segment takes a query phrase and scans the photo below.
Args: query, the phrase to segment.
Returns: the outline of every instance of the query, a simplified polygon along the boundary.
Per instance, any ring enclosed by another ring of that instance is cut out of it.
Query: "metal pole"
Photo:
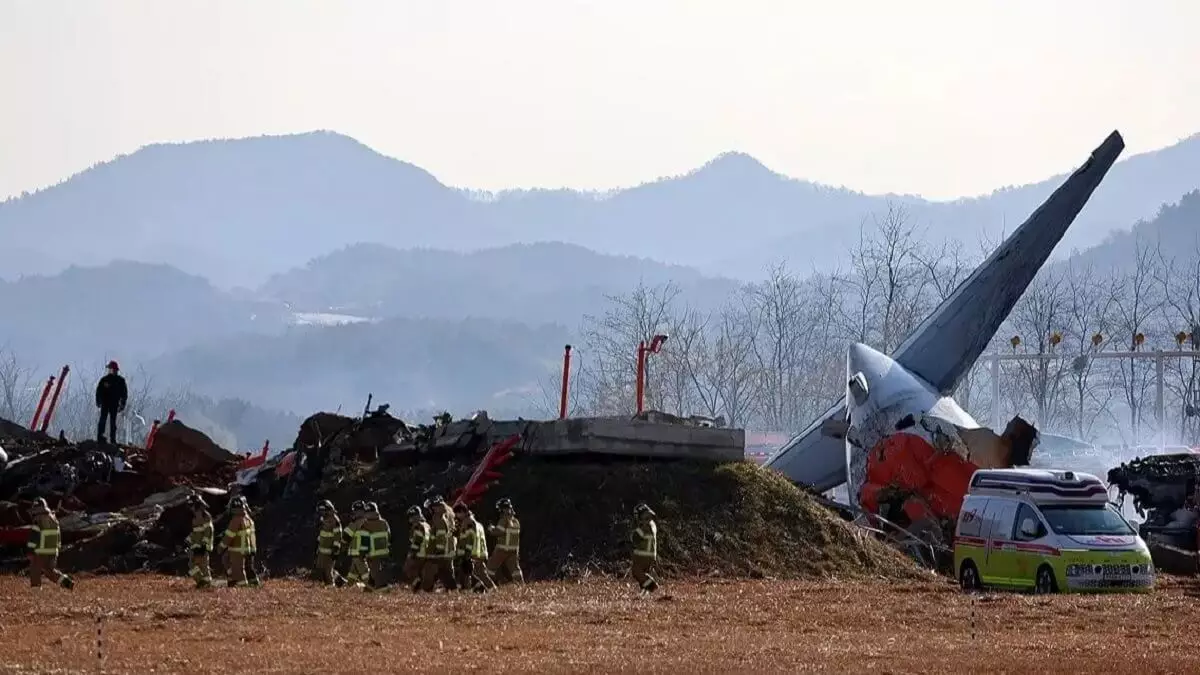
[[[1000,428],[1001,422],[1000,383],[1000,360],[994,355],[991,361],[991,379],[993,403],[993,428],[996,429]]]
[[[568,407],[569,378],[570,368],[571,345],[567,344],[564,349],[564,354],[560,404],[560,419],[566,419]]]
[[[1164,355],[1162,349],[1156,352],[1155,366],[1156,364],[1156,412],[1159,428],[1159,447],[1160,453],[1165,453],[1165,442],[1166,438],[1164,400]]]
[[[56,380],[55,376],[51,374],[43,390],[40,398],[32,421],[29,427],[30,431],[36,431],[40,420],[45,403]]]
[[[41,424],[41,430],[43,433],[47,432],[58,402],[62,387],[69,372],[69,365],[64,365],[62,369],[56,386]]]
[[[636,379],[636,414],[641,414],[643,410],[644,382],[645,376],[646,343],[643,341],[639,343],[637,350]]]

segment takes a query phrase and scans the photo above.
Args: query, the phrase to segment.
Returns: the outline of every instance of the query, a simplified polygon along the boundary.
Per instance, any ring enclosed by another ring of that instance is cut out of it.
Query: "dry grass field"
[[[186,579],[149,575],[83,578],[73,593],[50,587],[33,592],[24,577],[0,577],[0,672],[90,672],[131,673],[516,672],[934,672],[1200,672],[1200,602],[1190,581],[1169,581],[1153,595],[1047,597],[1001,594],[965,597],[948,583],[695,581],[669,583],[664,598],[639,600],[628,583],[601,580],[578,583],[539,583],[486,595],[383,593],[322,589],[300,580],[271,580],[264,588],[194,591]],[[104,664],[97,659],[97,616],[103,616]]]

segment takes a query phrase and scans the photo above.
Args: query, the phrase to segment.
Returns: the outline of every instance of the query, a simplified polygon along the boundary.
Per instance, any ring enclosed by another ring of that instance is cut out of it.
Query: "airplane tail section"
[[[952,393],[970,367],[976,362],[1099,184],[1125,147],[1121,135],[1115,130],[1070,177],[967,278],[897,349],[893,358],[907,369],[932,385],[944,395]]]
[[[953,391],[984,350],[1124,148],[1122,136],[1115,130],[1069,178],[1019,227],[905,340],[892,356],[902,366],[946,396]],[[783,472],[787,477],[823,492],[846,482],[845,441],[846,396],[766,461],[764,465]]]

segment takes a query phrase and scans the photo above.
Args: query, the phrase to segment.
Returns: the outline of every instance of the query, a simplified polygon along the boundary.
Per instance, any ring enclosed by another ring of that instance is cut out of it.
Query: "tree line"
[[[761,431],[796,433],[844,394],[846,347],[858,341],[890,353],[995,249],[987,240],[973,249],[957,241],[931,246],[903,207],[892,205],[881,215],[867,219],[843,269],[830,274],[800,275],[783,264],[771,268],[764,281],[745,285],[714,312],[694,309],[676,284],[640,285],[629,293],[608,297],[604,312],[583,318],[572,385],[571,414],[630,414],[635,406],[636,344],[660,332],[670,336],[665,348],[647,359],[646,407],[674,414],[723,417],[728,424]],[[1101,352],[1171,350],[1192,348],[1194,331],[1200,341],[1200,245],[1186,251],[1167,251],[1138,239],[1125,264],[1101,269],[1076,257],[1044,267],[954,396],[982,424],[996,424],[1018,413],[1045,431],[1101,443],[1130,445],[1155,442],[1161,429],[1171,443],[1196,444],[1200,439],[1197,362],[1191,357],[1164,359],[1164,420],[1157,420],[1155,359],[1090,358]],[[997,387],[993,387],[989,355],[1043,355],[1047,358],[999,361]],[[557,388],[546,383],[546,412],[557,411]]]

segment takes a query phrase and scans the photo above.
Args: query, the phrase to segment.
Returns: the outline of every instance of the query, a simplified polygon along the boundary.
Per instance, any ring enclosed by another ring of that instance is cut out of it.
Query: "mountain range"
[[[403,249],[428,247],[463,253],[527,242],[566,242],[600,253],[639,256],[737,279],[759,278],[768,264],[785,258],[796,267],[826,270],[843,262],[864,217],[885,211],[889,202],[902,204],[930,238],[975,241],[983,234],[994,239],[1020,222],[1061,181],[1059,175],[1031,185],[1001,189],[982,197],[935,203],[910,195],[871,195],[781,176],[746,154],[726,153],[690,173],[604,194],[562,190],[514,190],[494,194],[448,187],[419,167],[382,155],[348,137],[330,131],[295,135],[152,145],[83,171],[54,186],[0,203],[0,229],[8,240],[0,253],[0,278],[13,279],[25,274],[58,272],[72,264],[101,265],[117,259],[166,264],[209,279],[220,288],[253,287],[339,248],[366,242]],[[1062,251],[1092,247],[1200,186],[1200,138],[1199,134],[1168,148],[1127,158],[1113,169],[1064,241]]]
[[[901,203],[933,239],[951,237],[972,246],[979,233],[1014,228],[1058,182],[1054,179],[977,198],[935,204],[910,196],[870,196],[777,176],[746,155],[724,155],[694,173],[600,196],[562,190],[483,194],[446,187],[422,170],[375,153],[342,135],[317,133],[297,136],[153,146],[83,172],[57,186],[0,204],[0,226],[9,240],[0,251],[7,281],[0,281],[0,345],[47,374],[65,362],[86,373],[110,358],[144,366],[158,380],[218,399],[235,397],[289,412],[358,407],[369,392],[398,411],[489,409],[494,414],[529,414],[542,379],[556,369],[564,342],[576,342],[581,317],[603,313],[606,297],[627,292],[639,284],[676,283],[690,306],[714,310],[765,264],[786,257],[800,273],[807,267],[794,253],[824,258],[818,270],[838,266],[863,217]],[[1200,137],[1119,163],[1074,226],[1075,258],[1107,267],[1128,261],[1137,236],[1174,251],[1195,251],[1200,243]]]

